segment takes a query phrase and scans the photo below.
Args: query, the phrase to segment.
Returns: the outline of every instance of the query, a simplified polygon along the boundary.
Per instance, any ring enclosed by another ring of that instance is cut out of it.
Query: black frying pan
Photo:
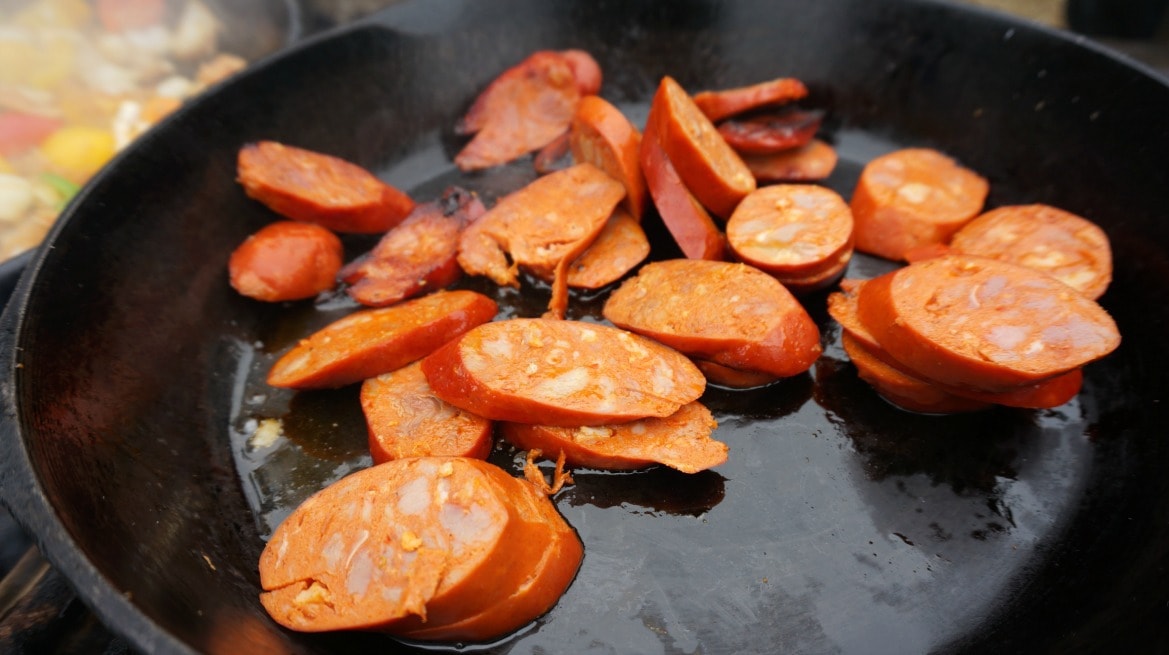
[[[268,137],[348,157],[425,199],[456,180],[492,199],[532,177],[527,162],[467,178],[451,170],[454,121],[491,77],[537,48],[585,47],[606,70],[604,94],[640,122],[657,79],[669,73],[694,92],[792,74],[808,82],[843,162],[828,184],[847,196],[865,159],[898,146],[940,147],[990,178],[992,205],[1046,201],[1097,220],[1112,238],[1117,264],[1114,285],[1102,300],[1125,335],[1121,349],[1088,369],[1080,397],[1046,413],[1000,409],[956,418],[919,416],[892,409],[856,378],[818,295],[806,300],[824,330],[825,355],[810,374],[755,391],[706,393],[732,454],[725,467],[693,477],[656,469],[622,476],[583,470],[555,502],[586,543],[585,563],[571,588],[546,618],[485,650],[492,652],[762,652],[845,653],[1157,651],[1167,648],[1169,477],[1166,326],[1169,322],[1169,166],[1169,85],[1137,66],[1053,32],[937,2],[825,0],[648,3],[619,0],[570,2],[433,0],[397,6],[372,21],[296,47],[182,111],[134,147],[89,186],[32,261],[4,315],[3,493],[49,557],[109,626],[146,652],[396,652],[415,648],[379,635],[297,635],[275,627],[258,605],[256,561],[267,533],[306,493],[368,461],[354,391],[283,395],[257,382],[265,368],[288,343],[347,309],[342,302],[263,307],[232,293],[224,268],[229,250],[273,216],[244,196],[233,180],[235,152],[246,141]],[[512,314],[537,314],[548,292],[529,283],[518,295],[470,279],[463,284],[494,294]],[[270,448],[248,449],[249,419],[282,415],[289,438]],[[870,276],[888,265],[859,256],[849,275]],[[598,298],[577,297],[573,317],[596,315]],[[515,454],[501,449],[492,459],[512,467]]]

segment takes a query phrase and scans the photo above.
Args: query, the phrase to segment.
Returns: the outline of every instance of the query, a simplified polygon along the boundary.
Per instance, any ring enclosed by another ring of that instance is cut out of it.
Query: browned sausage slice
[[[520,449],[528,450],[537,449],[543,454],[556,459],[562,452],[568,465],[614,470],[635,470],[659,464],[687,473],[693,473],[715,467],[726,461],[728,446],[710,437],[717,425],[709,410],[698,401],[684,405],[669,417],[642,419],[621,424],[575,427],[559,427],[510,422],[501,424],[501,436]]]
[[[906,410],[923,413],[947,414],[977,411],[991,406],[991,404],[954,395],[928,382],[907,374],[876,357],[848,333],[842,334],[842,346],[857,370],[859,377],[872,386],[877,393],[893,404]]]
[[[682,405],[697,399],[705,389],[705,379],[689,360],[675,351],[650,340],[616,328],[590,323],[544,319],[515,319],[484,324],[449,343],[422,361],[422,369],[437,396],[470,412],[497,420],[564,426],[599,425],[673,414]]]
[[[356,312],[330,324],[301,341],[275,363],[268,373],[267,381],[272,386],[294,388],[337,388],[398,369],[429,354],[440,346],[475,326],[492,319],[499,309],[493,300],[474,291],[443,291],[388,307]]]
[[[781,182],[812,182],[824,180],[830,176],[838,163],[838,156],[835,149],[826,143],[814,138],[810,143],[802,147],[768,155],[742,155],[743,160],[759,184]]]
[[[804,146],[812,140],[820,126],[824,115],[822,111],[789,110],[739,119],[731,119],[718,124],[717,129],[729,146],[742,155],[750,154],[759,155],[773,154]]]
[[[228,266],[231,286],[243,295],[262,301],[273,302],[310,298],[334,287],[336,274],[341,267],[343,255],[342,243],[334,233],[318,225],[293,221],[279,221],[268,225],[249,237],[232,252]]]
[[[248,196],[261,202],[277,213],[290,219],[319,224],[336,232],[377,233],[386,231],[404,219],[413,208],[414,203],[406,194],[387,184],[359,166],[335,157],[270,141],[245,145],[239,152],[237,166],[238,178]]]
[[[773,374],[737,369],[714,362],[700,359],[693,359],[694,363],[706,377],[708,382],[725,387],[737,389],[747,389],[770,384],[782,378]]]
[[[783,104],[804,98],[808,95],[808,90],[802,81],[792,78],[778,78],[747,86],[714,91],[705,91],[695,94],[694,99],[695,103],[708,118],[714,122],[751,110],[769,106]]]
[[[639,162],[641,135],[628,119],[612,104],[598,96],[588,96],[582,98],[572,121],[569,137],[569,144],[575,161],[592,163],[623,184],[627,194],[622,203],[634,218],[640,222],[646,206],[647,191],[644,177]]]
[[[619,207],[610,218],[605,227],[595,241],[569,266],[567,280],[569,286],[574,288],[597,289],[615,282],[643,261],[650,254],[650,244],[638,221]]]
[[[692,357],[707,360],[733,368],[785,377],[805,372],[820,355],[819,330],[803,307],[777,280],[763,272],[744,264],[679,259],[649,263],[612,293],[603,310],[604,317],[618,326],[649,337]]]
[[[361,386],[360,401],[368,426],[370,451],[375,464],[395,459],[424,456],[454,456],[486,459],[491,450],[493,422],[464,411],[438,398],[427,383],[418,361],[396,371],[365,380]]]

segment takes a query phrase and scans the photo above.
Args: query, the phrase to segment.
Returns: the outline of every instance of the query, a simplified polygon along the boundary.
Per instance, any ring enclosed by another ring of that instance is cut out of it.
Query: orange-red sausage
[[[850,208],[838,194],[826,188],[817,186],[784,184],[764,187],[753,192],[742,201],[726,224],[727,243],[739,259],[773,275],[783,283],[819,281],[826,277],[830,279],[842,273],[851,258],[853,239],[853,220]]]
[[[806,145],[813,139],[821,124],[824,115],[822,111],[789,110],[739,119],[732,119],[719,123],[717,129],[729,146],[741,155],[750,154],[763,155],[781,152]]]
[[[986,179],[947,156],[932,149],[915,148],[895,151],[872,160],[864,168],[850,202],[856,223],[856,247],[859,251],[898,261],[904,260],[909,250],[924,245],[947,242],[957,230],[981,212],[989,187]]]
[[[1096,299],[1102,295],[1111,281],[1112,269],[1111,250],[1107,236],[1098,226],[1084,218],[1049,205],[1032,204],[1001,207],[983,214],[964,226],[953,237],[949,246],[954,251],[1017,263],[1046,273],[1076,289],[1089,298]]]
[[[459,132],[475,135],[454,158],[456,166],[463,171],[485,169],[511,161],[547,145],[567,130],[581,96],[572,63],[560,53],[549,51],[538,51],[500,75],[477,98],[458,127]]]
[[[569,145],[575,161],[592,163],[620,182],[625,187],[626,196],[622,204],[636,220],[640,221],[646,207],[647,195],[646,183],[640,166],[639,155],[641,143],[641,134],[617,108],[598,96],[587,96],[582,98],[572,121],[569,136]]]
[[[619,329],[590,323],[544,319],[515,319],[484,324],[447,344],[423,360],[422,369],[437,396],[470,412],[496,420],[563,426],[600,425],[673,414],[684,404],[697,400],[705,387],[705,379],[693,364],[679,353],[653,341]]]
[[[280,221],[268,225],[249,237],[232,252],[228,266],[231,285],[241,294],[259,300],[272,302],[310,298],[333,287],[336,275],[342,264],[343,252],[342,244],[336,235],[319,225],[289,221]]]
[[[824,180],[829,177],[835,168],[838,161],[838,155],[833,147],[822,141],[814,139],[805,146],[768,155],[742,155],[743,160],[759,184],[779,182],[811,182]]]
[[[879,345],[895,359],[928,379],[959,388],[999,392],[1050,379],[1103,357],[1120,345],[1120,336],[1114,321],[1099,305],[1051,277],[1023,266],[967,255],[950,255],[918,262],[864,283],[857,295],[857,316]]]
[[[619,207],[610,218],[594,242],[568,266],[567,285],[574,288],[597,289],[615,282],[639,264],[650,254],[650,244],[639,223],[630,214]]]
[[[805,372],[821,353],[819,330],[802,306],[777,280],[763,272],[744,264],[679,259],[648,263],[611,294],[603,309],[604,316],[616,325],[659,341],[693,358],[706,360],[737,369],[786,377]]]
[[[429,354],[440,346],[470,329],[493,318],[499,308],[493,300],[474,291],[442,291],[387,307],[356,312],[330,324],[301,341],[275,363],[268,373],[267,380],[271,386],[301,389],[340,387],[398,369]]]
[[[782,378],[773,374],[738,369],[714,362],[700,359],[693,359],[693,361],[709,382],[728,388],[743,389],[753,388],[773,383]]]
[[[405,221],[388,232],[370,252],[347,265],[339,273],[339,278],[348,285],[346,293],[361,304],[373,307],[387,306],[402,300],[448,286],[460,278],[461,270],[457,262],[458,239],[464,226],[486,211],[476,195],[454,186],[446,190],[440,200],[418,205]]]
[[[653,101],[659,143],[687,188],[699,202],[717,216],[727,218],[741,199],[756,188],[755,179],[740,157],[726,142],[712,123],[695,104],[693,100],[673,78],[667,76],[662,79]]]
[[[661,146],[657,126],[657,110],[651,108],[640,150],[640,161],[650,195],[664,224],[684,256],[693,259],[721,260],[725,258],[725,239],[709,214],[689,191]]]
[[[270,141],[247,144],[239,151],[237,165],[238,179],[248,196],[259,201],[280,215],[295,220],[319,224],[334,231],[350,233],[379,233],[388,230],[403,220],[415,206],[409,195],[385,183],[359,166],[335,157]]]
[[[926,413],[946,414],[976,411],[990,407],[990,403],[954,395],[928,382],[912,376],[888,364],[865,349],[866,348],[846,331],[842,336],[842,346],[857,370],[859,377],[873,387],[877,393],[893,404],[910,411]]]
[[[348,476],[315,494],[292,513],[276,530],[260,558],[261,602],[270,615],[285,627],[302,631],[354,629],[386,631],[397,635],[431,625],[452,624],[474,616],[504,601],[527,580],[566,527],[554,512],[527,510],[526,482],[511,477],[493,465],[475,459],[425,457],[391,461]],[[512,617],[522,625],[536,616]]]
[[[601,88],[603,79],[601,67],[592,55],[586,51],[578,49],[559,50],[560,55],[566,59],[572,71],[582,98],[588,96],[598,94]]]
[[[642,419],[631,422],[600,426],[560,427],[509,422],[501,424],[501,436],[520,449],[536,450],[553,459],[563,454],[567,465],[613,470],[636,470],[659,464],[687,473],[693,473],[715,467],[726,461],[728,446],[710,436],[718,425],[707,408],[698,402],[690,402],[668,417]]]
[[[743,87],[714,91],[705,91],[694,95],[694,102],[709,119],[714,122],[754,109],[788,103],[808,96],[808,90],[801,80],[790,78],[777,78],[771,80]]]
[[[435,396],[421,370],[420,363],[416,362],[398,370],[365,380],[361,386],[360,401],[368,427],[370,451],[375,464],[407,457],[430,456],[454,456],[486,459],[491,450],[493,422],[461,410]]]

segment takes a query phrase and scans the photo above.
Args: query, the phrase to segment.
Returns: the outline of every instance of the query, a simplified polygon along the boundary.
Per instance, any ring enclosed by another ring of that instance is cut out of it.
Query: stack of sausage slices
[[[831,190],[803,183],[825,179],[837,164],[834,149],[815,138],[823,113],[796,107],[809,90],[791,78],[690,96],[670,76],[660,80],[643,133],[600,95],[601,69],[587,52],[539,51],[497,77],[474,102],[455,130],[471,137],[453,163],[469,173],[533,155],[537,179],[486,208],[476,195],[453,186],[433,201],[418,202],[349,161],[275,142],[248,143],[238,154],[238,176],[245,192],[283,217],[241,243],[229,260],[230,284],[244,296],[271,302],[305,299],[339,288],[365,307],[304,338],[272,366],[267,383],[292,390],[359,385],[374,466],[324,488],[292,513],[275,531],[260,560],[262,603],[276,621],[294,630],[377,630],[412,639],[467,642],[492,641],[546,613],[568,587],[582,561],[582,544],[548,498],[571,479],[564,466],[626,470],[662,465],[690,474],[723,464],[729,448],[712,437],[718,424],[699,400],[708,382],[745,389],[806,372],[821,355],[821,334],[797,297],[840,281],[856,246],[884,257],[923,260],[870,282],[848,281],[830,299],[830,311],[845,328],[844,344],[864,377],[893,402],[916,411],[958,411],[998,403],[1032,408],[1062,403],[1079,389],[1079,367],[1116,347],[1115,325],[1089,297],[1025,265],[1038,258],[1054,271],[1058,257],[1043,249],[1017,250],[1019,240],[1050,243],[1048,235],[1017,236],[1018,225],[960,207],[953,212],[889,209],[931,195],[928,178],[903,172],[919,165],[942,177],[933,154],[894,157],[885,171],[867,169],[851,205]],[[502,318],[490,297],[451,287],[462,275],[485,276],[500,285],[520,287],[522,274],[550,283],[552,296],[542,317]],[[610,290],[602,314],[609,324],[565,320],[572,288]],[[641,224],[652,206],[680,252],[643,265],[651,249]],[[530,454],[521,480],[486,462],[498,436]],[[337,232],[383,235],[371,251],[345,264]],[[1078,268],[1067,275],[1094,294],[1103,288]],[[533,463],[541,455],[557,461],[551,484]],[[986,193],[973,176],[973,195]]]

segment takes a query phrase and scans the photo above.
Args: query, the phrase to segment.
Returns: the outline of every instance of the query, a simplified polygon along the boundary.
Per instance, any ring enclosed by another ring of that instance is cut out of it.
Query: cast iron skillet
[[[811,374],[747,393],[712,389],[705,395],[732,450],[727,465],[696,477],[655,470],[619,476],[586,470],[554,500],[587,546],[579,577],[551,613],[519,633],[482,649],[492,652],[796,652],[800,653],[1081,652],[1164,648],[1169,514],[1165,447],[1169,241],[1164,189],[1169,188],[1169,85],[1139,67],[1082,42],[986,13],[921,1],[818,0],[648,3],[616,0],[568,2],[431,0],[397,6],[366,23],[299,46],[188,107],[123,156],[87,189],[33,260],[5,314],[3,492],[19,518],[105,622],[145,652],[407,652],[416,647],[378,635],[297,635],[275,627],[258,605],[257,557],[273,525],[310,490],[368,462],[354,393],[280,395],[256,381],[276,354],[317,325],[348,310],[343,301],[267,307],[236,296],[226,285],[228,251],[274,216],[246,198],[234,182],[234,153],[246,141],[269,137],[348,158],[427,199],[454,181],[478,190],[489,200],[531,178],[528,162],[467,178],[452,172],[453,125],[479,88],[535,48],[586,48],[606,70],[604,94],[640,122],[657,79],[668,73],[693,91],[791,75],[807,80],[843,161],[828,185],[848,196],[863,161],[896,146],[939,147],[990,177],[990,205],[1046,201],[1092,218],[1107,229],[1116,255],[1115,283],[1102,301],[1125,335],[1119,351],[1088,369],[1082,395],[1047,413],[999,410],[958,417],[917,416],[890,408],[858,381],[818,295],[805,300],[824,332],[825,355]],[[465,285],[494,294],[513,315],[538,313],[547,291],[528,282],[520,294],[470,280]],[[269,448],[248,445],[251,420],[282,416],[288,437]],[[849,275],[870,276],[889,265],[859,256]],[[600,299],[577,296],[573,317],[595,317]],[[516,454],[500,449],[492,459],[511,467]]]

